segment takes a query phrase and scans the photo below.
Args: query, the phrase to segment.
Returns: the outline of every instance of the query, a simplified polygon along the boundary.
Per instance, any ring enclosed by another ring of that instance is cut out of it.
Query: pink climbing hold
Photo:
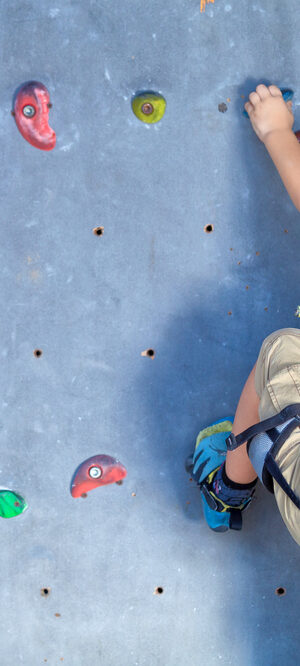
[[[49,93],[46,87],[42,83],[35,81],[31,81],[22,85],[15,94],[13,113],[18,128],[23,137],[33,146],[42,150],[50,151],[55,147],[56,141],[56,135],[49,125],[49,109],[51,106]]]
[[[126,468],[116,459],[107,455],[100,454],[91,457],[83,462],[75,471],[71,484],[71,495],[75,498],[79,497],[97,487],[120,482],[127,474]]]

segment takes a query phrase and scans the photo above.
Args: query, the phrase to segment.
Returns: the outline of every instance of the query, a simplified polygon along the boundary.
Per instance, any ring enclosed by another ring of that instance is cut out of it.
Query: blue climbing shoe
[[[212,482],[215,475],[225,461],[227,451],[226,440],[232,430],[234,417],[226,417],[215,422],[210,426],[201,430],[197,438],[194,454],[189,457],[186,462],[186,469],[200,487],[201,495],[205,518],[207,523],[211,529],[217,532],[224,532],[230,529],[240,530],[242,526],[242,521],[241,512],[248,505],[249,501],[238,507],[232,507],[219,500],[212,490]]]

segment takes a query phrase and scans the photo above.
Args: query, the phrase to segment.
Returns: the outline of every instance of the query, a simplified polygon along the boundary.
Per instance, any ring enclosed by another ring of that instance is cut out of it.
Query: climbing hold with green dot
[[[166,101],[162,95],[150,91],[147,92],[139,93],[132,99],[132,109],[137,118],[139,118],[142,122],[147,123],[155,123],[161,120],[165,112],[166,105]]]
[[[0,489],[0,517],[8,519],[15,517],[21,514],[26,510],[28,506],[24,498],[19,494],[13,491],[6,489]]]

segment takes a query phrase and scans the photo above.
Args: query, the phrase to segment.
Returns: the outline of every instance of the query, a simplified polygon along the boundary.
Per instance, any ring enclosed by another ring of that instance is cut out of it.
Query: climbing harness
[[[247,442],[247,451],[252,464],[264,486],[272,493],[274,493],[274,487],[273,480],[275,480],[281,488],[298,509],[300,509],[300,497],[296,495],[284,477],[278,464],[275,459],[278,455],[283,445],[296,428],[300,426],[300,403],[296,403],[286,407],[279,413],[247,429],[243,432],[236,436],[232,432],[226,440],[227,451],[233,451],[246,442]],[[299,445],[300,443],[300,433],[299,435]]]

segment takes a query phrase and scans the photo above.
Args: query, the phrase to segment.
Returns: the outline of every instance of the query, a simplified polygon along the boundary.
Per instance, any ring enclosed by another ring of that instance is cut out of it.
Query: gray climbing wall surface
[[[299,662],[299,549],[285,528],[272,496],[260,486],[241,533],[213,534],[204,522],[199,493],[184,470],[184,460],[193,448],[197,432],[213,420],[234,413],[241,388],[256,359],[263,337],[280,327],[298,327],[300,219],[270,159],[242,112],[247,97],[260,81],[294,89],[295,129],[300,129],[300,61],[298,0],[216,0],[201,13],[199,0],[114,1],[110,0],[12,0],[1,3],[2,68],[0,85],[1,115],[1,372],[1,446],[0,485],[22,492],[29,505],[27,512],[12,520],[1,520],[0,666],[68,666],[217,666],[290,666]],[[29,79],[43,82],[51,97],[50,123],[58,137],[52,152],[39,151],[23,139],[11,114],[14,91]],[[118,458],[129,472],[122,484],[95,489],[84,498],[72,498],[69,485],[75,468],[88,457],[101,453]],[[131,97],[137,92],[150,89],[162,94],[167,102],[164,118],[155,125],[142,124],[131,110]],[[214,225],[211,234],[203,231],[206,224]],[[287,591],[280,597],[275,592],[279,586]],[[151,347],[156,356],[141,355]],[[101,225],[102,236],[92,232]]]

